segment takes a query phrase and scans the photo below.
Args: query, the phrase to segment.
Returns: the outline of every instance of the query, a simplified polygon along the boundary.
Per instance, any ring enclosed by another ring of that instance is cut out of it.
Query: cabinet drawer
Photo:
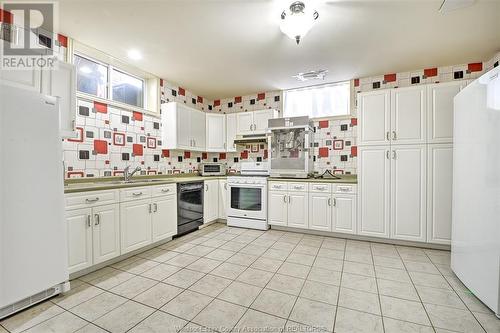
[[[176,184],[164,184],[166,185],[161,185],[152,187],[151,191],[153,197],[167,195],[175,194],[176,192]]]
[[[151,196],[151,187],[135,187],[137,188],[122,189],[120,192],[120,201],[124,202],[125,201],[150,198]]]
[[[309,190],[310,192],[329,193],[332,191],[332,186],[331,184],[321,183],[310,183],[309,186]]]
[[[119,200],[118,190],[110,190],[108,191],[97,191],[78,193],[65,194],[65,200],[66,210],[84,208],[110,204],[117,203]]]
[[[278,191],[287,191],[287,183],[285,182],[269,182],[269,190]]]
[[[333,188],[333,193],[344,194],[353,194],[357,193],[357,187],[356,185],[348,184],[335,184]]]
[[[292,182],[288,183],[288,190],[291,191],[307,192],[308,190],[308,184],[306,183],[290,183]]]

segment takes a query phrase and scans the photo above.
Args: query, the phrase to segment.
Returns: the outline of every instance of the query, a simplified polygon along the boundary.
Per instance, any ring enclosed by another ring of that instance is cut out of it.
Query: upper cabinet
[[[226,116],[223,114],[206,114],[206,152],[220,152],[226,150]]]
[[[235,152],[237,151],[236,146],[234,143],[235,138],[236,140],[237,130],[237,115],[238,114],[235,113],[231,114],[227,114],[226,117],[226,151],[229,152]]]
[[[184,149],[194,151],[206,151],[206,115],[205,113],[175,102],[167,103],[161,105],[162,113],[162,132],[163,146],[167,149]]]
[[[359,136],[359,145],[382,145],[390,143],[390,90],[379,90],[359,94],[358,99]]]
[[[390,136],[392,144],[421,144],[426,142],[426,86],[421,86],[393,89],[391,91],[391,131]]]
[[[249,112],[236,113],[237,125],[237,134],[263,134],[267,131],[268,123],[268,119],[276,118],[278,114],[277,110],[272,109],[264,110]]]

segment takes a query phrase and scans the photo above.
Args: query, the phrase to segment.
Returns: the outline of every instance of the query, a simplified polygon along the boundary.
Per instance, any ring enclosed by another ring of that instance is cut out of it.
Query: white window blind
[[[350,81],[340,83],[289,90],[284,92],[284,117],[307,116],[311,118],[320,118],[347,115],[350,115]]]

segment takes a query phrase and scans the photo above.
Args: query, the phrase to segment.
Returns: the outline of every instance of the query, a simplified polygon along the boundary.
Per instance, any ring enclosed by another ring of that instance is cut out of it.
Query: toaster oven
[[[199,166],[199,173],[203,176],[225,176],[226,174],[226,165],[222,163],[210,162],[208,163],[201,163]]]

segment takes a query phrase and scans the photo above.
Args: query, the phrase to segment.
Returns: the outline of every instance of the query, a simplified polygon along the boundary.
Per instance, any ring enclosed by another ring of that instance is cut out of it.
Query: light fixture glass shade
[[[305,36],[312,27],[314,23],[318,17],[318,13],[316,11],[305,8],[304,4],[300,2],[296,2],[291,5],[289,10],[284,11],[281,16],[280,28],[282,32],[292,39],[299,43],[301,39]]]

